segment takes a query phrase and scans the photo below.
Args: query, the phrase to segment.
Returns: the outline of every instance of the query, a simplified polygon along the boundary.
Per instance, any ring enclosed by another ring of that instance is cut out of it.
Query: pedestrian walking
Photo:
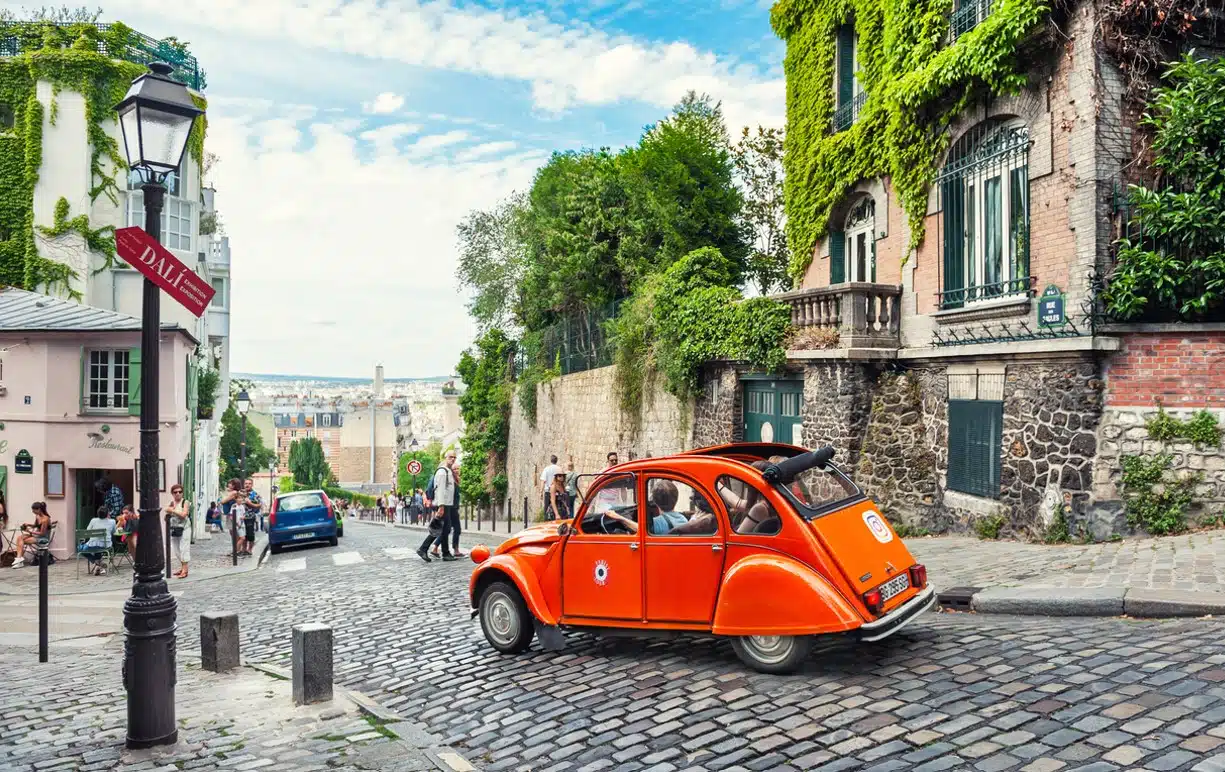
[[[396,514],[398,523],[407,525],[408,521],[407,517],[408,507],[407,496],[402,494],[397,500]]]
[[[422,489],[416,489],[413,494],[412,505],[412,520],[413,524],[420,524],[424,513],[424,497]]]
[[[386,518],[389,523],[394,523],[399,500],[398,496],[393,490],[388,496],[386,513],[385,511]]]
[[[571,519],[571,509],[570,500],[566,490],[566,473],[559,472],[555,476],[551,485],[545,495],[544,516],[546,520]]]
[[[567,463],[567,469],[565,479],[565,488],[568,499],[569,509],[572,517],[575,510],[576,503],[578,496],[578,475],[575,469],[574,463],[572,460]]]
[[[244,481],[242,522],[243,532],[240,542],[240,555],[250,556],[256,537],[256,522],[262,510],[262,502],[258,494],[253,487],[253,481],[249,478]]]
[[[237,530],[238,524],[237,518],[241,517],[243,508],[242,499],[242,482],[237,478],[232,478],[227,484],[227,489],[221,498],[222,522],[223,530],[233,533]]]
[[[181,485],[176,484],[171,487],[172,501],[166,506],[164,511],[171,542],[172,557],[179,562],[180,568],[172,577],[176,578],[187,578],[188,574],[190,536],[186,535],[186,529],[189,524],[188,505],[183,496],[183,489]]]
[[[459,499],[458,482],[454,470],[456,455],[455,450],[449,450],[444,454],[443,463],[436,471],[431,481],[433,489],[431,503],[435,508],[435,519],[440,521],[437,536],[431,531],[416,552],[425,561],[429,563],[431,559],[428,551],[432,543],[437,542],[441,550],[441,558],[445,561],[454,561],[458,558],[459,526],[458,505]],[[454,532],[454,555],[447,541]]]
[[[377,519],[385,516],[386,501],[384,497],[380,495],[376,500],[375,505],[375,510],[372,516]]]
[[[541,492],[540,491],[542,509],[544,505],[544,501],[551,486],[555,475],[562,472],[561,468],[558,464],[558,457],[554,454],[549,457],[550,462],[542,471],[540,478]]]

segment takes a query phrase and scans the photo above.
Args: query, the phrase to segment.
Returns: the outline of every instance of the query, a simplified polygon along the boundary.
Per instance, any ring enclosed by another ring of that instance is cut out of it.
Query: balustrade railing
[[[815,327],[836,330],[839,334],[838,348],[897,348],[900,344],[900,306],[901,286],[853,282],[813,289],[797,290],[771,296],[776,300],[790,304],[792,312],[792,324],[798,328]]]

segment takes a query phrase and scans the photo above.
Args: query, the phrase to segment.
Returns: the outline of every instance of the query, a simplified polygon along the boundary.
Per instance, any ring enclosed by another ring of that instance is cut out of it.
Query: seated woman
[[[696,514],[685,523],[672,528],[668,535],[690,535],[707,536],[716,534],[718,530],[716,518],[708,501],[702,496],[698,494],[693,502]]]
[[[97,507],[96,516],[87,524],[87,530],[94,531],[105,531],[105,535],[92,537],[81,546],[80,554],[85,556],[89,564],[89,573],[96,575],[106,575],[106,567],[102,565],[105,549],[113,542],[116,526],[115,520],[111,519],[109,511],[106,506]]]
[[[51,530],[51,519],[48,513],[44,502],[36,502],[30,506],[35,518],[35,522],[30,524],[24,524],[21,529],[21,533],[16,537],[14,544],[16,555],[12,568],[21,568],[24,564],[24,558],[26,550],[34,547],[40,538],[49,538]]]
[[[122,534],[122,539],[126,546],[128,554],[134,559],[136,549],[139,520],[139,514],[129,505],[124,505],[117,523],[117,532]]]

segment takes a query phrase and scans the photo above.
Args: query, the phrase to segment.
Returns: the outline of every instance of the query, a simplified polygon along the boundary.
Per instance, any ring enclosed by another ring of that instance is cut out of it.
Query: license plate
[[[301,533],[299,534],[295,534],[292,538],[296,540],[312,538],[316,535],[313,533]]]
[[[910,587],[910,583],[908,574],[902,574],[880,586],[880,590],[882,602],[886,601],[900,594]]]

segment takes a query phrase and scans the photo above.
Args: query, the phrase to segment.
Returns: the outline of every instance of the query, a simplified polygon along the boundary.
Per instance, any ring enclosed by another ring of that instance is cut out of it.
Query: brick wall
[[[1201,329],[1183,331],[1132,333],[1122,335],[1122,349],[1110,357],[1107,367],[1107,405],[1114,407],[1132,406],[1153,407],[1159,402],[1167,408],[1225,408],[1225,325],[1215,325],[1221,329]]]

